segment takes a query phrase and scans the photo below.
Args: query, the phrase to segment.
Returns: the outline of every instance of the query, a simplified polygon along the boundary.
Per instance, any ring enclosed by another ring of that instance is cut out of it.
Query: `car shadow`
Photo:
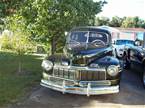
[[[71,94],[63,94],[60,92],[55,91],[44,87],[41,87],[37,90],[33,92],[25,102],[20,105],[13,107],[16,108],[27,107],[27,108],[31,107],[31,108],[35,107],[35,108],[39,107],[48,108],[48,107],[55,108],[78,108],[82,107],[89,108],[87,107],[92,108],[96,107],[96,106],[101,108],[105,106],[106,108],[113,107],[113,106],[117,107],[121,105],[125,105],[130,107],[135,105],[144,106],[145,104],[145,91],[143,87],[142,86],[139,76],[138,76],[134,73],[130,71],[124,70],[122,73],[122,77],[120,87],[120,92],[116,94],[99,95],[93,96],[88,97],[86,96]]]

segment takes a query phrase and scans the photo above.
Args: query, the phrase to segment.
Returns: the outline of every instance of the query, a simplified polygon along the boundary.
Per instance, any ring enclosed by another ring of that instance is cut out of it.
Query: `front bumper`
[[[48,80],[42,79],[41,81],[41,85],[48,88],[62,92],[64,95],[64,93],[68,93],[77,94],[90,96],[91,95],[107,94],[118,93],[119,91],[119,85],[113,86],[105,86],[91,87],[91,83],[88,83],[86,87],[74,86],[66,86],[65,83],[65,79],[62,84],[63,85],[58,85],[54,83],[53,82]]]

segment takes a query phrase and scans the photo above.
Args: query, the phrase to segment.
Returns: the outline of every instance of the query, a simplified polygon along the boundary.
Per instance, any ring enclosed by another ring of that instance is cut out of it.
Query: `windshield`
[[[134,41],[130,40],[117,40],[116,43],[116,45],[134,45]]]
[[[106,33],[94,31],[74,31],[70,33],[67,40],[67,43],[71,45],[70,47],[81,47],[79,48],[84,47],[88,49],[89,48],[103,47],[109,44],[109,42],[108,35]]]
[[[89,32],[72,32],[69,37],[68,41],[71,42],[86,42],[87,41],[88,33]]]
[[[89,35],[89,42],[91,43],[97,41],[102,41],[105,45],[108,41],[108,38],[107,40],[108,36],[106,36],[106,34],[94,32],[90,32]]]

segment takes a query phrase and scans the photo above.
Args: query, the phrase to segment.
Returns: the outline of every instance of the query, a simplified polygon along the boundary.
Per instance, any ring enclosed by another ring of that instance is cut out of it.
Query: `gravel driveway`
[[[77,95],[69,94],[65,94],[63,95],[62,93],[45,88],[40,86],[37,90],[33,91],[31,95],[24,101],[11,106],[10,108],[145,108],[145,91],[142,86],[141,82],[138,76],[134,73],[130,71],[123,71],[121,82],[121,89],[119,93],[117,94],[102,95],[94,96],[89,96],[91,97]]]

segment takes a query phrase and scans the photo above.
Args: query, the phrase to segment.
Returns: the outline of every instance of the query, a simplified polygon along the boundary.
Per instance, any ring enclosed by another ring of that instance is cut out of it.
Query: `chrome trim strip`
[[[111,86],[99,87],[95,87],[91,88],[91,86],[90,82],[86,88],[81,87],[69,86],[59,86],[54,84],[50,82],[45,80],[41,80],[41,85],[48,88],[58,91],[62,92],[63,93],[68,93],[77,94],[91,96],[89,95],[94,95],[105,94],[118,93],[119,91],[119,85],[115,86]]]
[[[104,84],[105,85],[111,85],[111,82],[108,80],[94,81],[85,81],[81,80],[83,81],[79,81],[79,84],[86,83],[100,83],[102,85],[103,82]],[[73,80],[65,78],[59,77],[48,75],[48,81],[51,77],[54,78],[59,79],[67,81],[76,82],[76,80]]]
[[[70,81],[75,82],[75,80],[68,79],[60,77],[54,76],[49,75],[49,79],[51,77],[60,79]]]
[[[93,68],[87,67],[73,66],[66,66],[58,65],[54,65],[54,68],[58,68],[71,69],[69,70],[73,69],[72,70],[76,69],[81,70],[94,71],[106,71],[106,69],[104,68]]]

